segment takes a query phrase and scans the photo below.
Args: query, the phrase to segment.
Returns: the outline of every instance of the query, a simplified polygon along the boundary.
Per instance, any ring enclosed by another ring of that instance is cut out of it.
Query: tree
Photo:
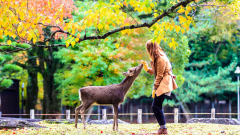
[[[16,74],[22,71],[22,68],[14,64],[11,64],[11,62],[13,58],[14,57],[8,54],[4,54],[0,53],[0,90],[2,90],[11,86],[13,82],[11,79],[15,78],[16,80]],[[0,42],[4,41],[5,39],[6,41],[6,37],[3,37],[3,39],[0,39]]]
[[[46,48],[52,53],[51,48],[60,46],[69,47],[69,46],[74,47],[74,45],[80,46],[87,42],[86,40],[98,40],[105,39],[108,37],[114,36],[114,34],[129,34],[133,28],[134,29],[146,27],[152,35],[153,39],[158,42],[167,42],[171,48],[176,48],[178,44],[174,38],[165,37],[169,31],[174,32],[177,34],[187,31],[192,21],[192,17],[188,15],[193,9],[188,4],[195,0],[184,0],[177,3],[169,2],[164,10],[157,8],[158,2],[148,1],[150,0],[138,1],[116,1],[118,2],[111,1],[107,3],[99,0],[92,8],[84,12],[82,19],[75,21],[70,15],[74,8],[76,14],[81,14],[78,9],[75,8],[72,1],[63,1],[59,2],[49,1],[42,1],[38,3],[33,3],[36,1],[11,1],[1,0],[0,2],[2,5],[0,11],[0,17],[4,19],[0,23],[0,35],[7,35],[9,38],[6,44],[1,44],[1,46],[6,46],[11,47],[11,51],[1,50],[2,52],[8,53],[27,50],[37,47],[41,49]],[[154,16],[148,21],[143,23],[141,22],[136,22],[137,18],[133,18],[134,23],[126,23],[125,20],[129,17],[133,16],[124,10],[132,7],[135,14],[142,15],[151,14]],[[175,23],[173,19],[164,19],[167,17],[175,16],[178,15],[179,22]],[[17,45],[12,44],[12,41],[16,41],[20,43],[26,43],[27,47],[24,48],[17,44]],[[44,37],[44,30],[46,27],[51,29],[49,36]],[[44,67],[44,63],[47,59],[42,52],[42,59],[40,59],[42,67]],[[60,44],[53,40],[60,39],[66,43]],[[48,73],[52,71],[49,69]],[[183,42],[180,39],[179,42]],[[45,94],[49,96],[49,93]]]
[[[153,12],[156,3],[147,1],[137,2],[141,5],[140,9],[133,1],[129,1],[129,3],[123,2],[114,2],[106,3],[99,1],[94,7],[94,12],[89,12],[92,10],[85,11],[84,19],[75,21],[71,17],[71,12],[77,8],[74,7],[72,1],[63,1],[59,2],[51,1],[42,1],[38,3],[34,1],[8,1],[2,0],[0,3],[2,4],[0,12],[3,19],[0,23],[0,36],[5,35],[9,37],[6,43],[1,44],[1,46],[8,47],[8,50],[0,50],[7,53],[17,52],[23,50],[30,50],[28,55],[34,56],[38,55],[39,59],[39,68],[44,78],[48,72],[50,76],[44,79],[45,84],[44,85],[44,104],[49,105],[48,100],[56,96],[55,94],[55,88],[51,86],[47,87],[48,82],[54,81],[53,76],[55,69],[48,70],[49,67],[55,66],[43,51],[46,47],[49,51],[50,57],[51,59],[52,47],[63,46],[68,47],[70,44],[73,48],[76,43],[82,43],[82,41],[96,39],[103,39],[118,32],[122,31],[121,34],[126,34],[130,32],[129,29],[134,29],[144,27],[150,28],[152,26],[158,21],[182,5],[185,6],[194,0],[188,0],[177,3],[171,3],[166,11],[157,11],[156,17],[148,23],[130,24],[124,22],[128,15],[122,9],[125,7],[132,6],[134,10],[140,13],[144,13]],[[54,39],[60,39],[66,42],[62,44],[57,44],[60,42],[55,42]],[[44,31],[46,27],[51,29],[46,37],[46,34]],[[87,32],[96,33],[92,36],[86,36]],[[13,40],[19,43],[26,43],[22,45],[14,44]],[[32,100],[36,101],[37,96],[35,93]],[[36,72],[34,76],[29,73],[30,76],[36,79]],[[105,13],[107,16],[100,16],[100,13]],[[32,59],[28,61],[33,61],[36,66],[35,60]],[[110,18],[110,16],[116,16],[116,18]],[[31,49],[39,46],[39,49]],[[94,20],[97,16],[98,21],[94,21]],[[47,63],[46,71],[44,64]],[[104,30],[103,27],[103,23],[105,22]],[[113,26],[112,30],[108,29]],[[35,102],[33,102],[32,107],[34,106]],[[181,7],[181,11],[185,8]],[[47,105],[43,108],[47,109]],[[30,93],[30,86],[28,90]],[[36,94],[37,89],[36,87],[35,92]],[[53,99],[51,103],[55,102]],[[79,13],[76,9],[77,14]]]
[[[175,105],[185,103],[200,102],[206,99],[210,99],[213,103],[216,99],[219,100],[224,100],[235,99],[228,93],[235,94],[237,84],[232,78],[234,79],[233,72],[239,60],[237,57],[239,57],[239,53],[237,53],[239,41],[239,33],[236,24],[235,20],[231,18],[230,20],[226,21],[225,14],[226,12],[223,13],[219,12],[209,12],[214,9],[210,9],[208,8],[203,10],[199,13],[195,19],[197,27],[193,28],[188,31],[189,35],[189,45],[191,49],[191,54],[189,58],[189,64],[186,64],[186,68],[183,74],[184,78],[187,78],[181,87],[173,93],[176,95],[177,101],[170,101],[165,103]],[[187,106],[186,105],[186,110],[189,110]]]
[[[101,1],[95,4],[93,8],[85,12],[84,19],[77,22],[70,18],[68,20],[64,20],[64,16],[70,17],[70,13],[74,8],[71,1],[63,5],[64,2],[42,1],[38,3],[34,3],[34,1],[11,1],[1,0],[2,7],[1,8],[1,18],[3,18],[3,21],[1,21],[1,28],[0,35],[8,35],[19,42],[28,44],[30,48],[23,48],[19,47],[14,50],[9,52],[13,52],[21,50],[27,50],[33,47],[41,47],[48,48],[54,46],[65,46],[65,45],[51,44],[48,42],[55,38],[62,38],[66,39],[66,46],[67,48],[70,45],[74,46],[77,43],[87,40],[100,39],[104,39],[109,36],[115,33],[122,31],[126,33],[131,29],[133,29],[145,27],[150,28],[151,32],[153,30],[157,31],[166,26],[164,25],[171,25],[171,28],[176,26],[178,31],[182,28],[177,26],[170,22],[164,22],[160,24],[156,23],[161,19],[162,19],[171,13],[176,12],[177,9],[179,13],[185,12],[184,8],[188,4],[195,0],[185,0],[178,3],[170,3],[166,10],[162,11],[154,10],[157,3],[148,0],[142,1],[116,1],[118,2],[110,1],[109,3],[105,3]],[[155,12],[153,19],[149,23],[131,24],[123,23],[129,15],[121,10],[125,7],[131,6],[137,13],[142,14]],[[184,28],[187,28],[191,22],[191,17],[187,16],[185,17],[181,16],[180,21]],[[44,39],[42,28],[47,26],[51,28],[51,36],[46,39]],[[161,40],[164,33],[164,29],[160,31],[155,33],[155,37],[159,37],[157,41]],[[91,31],[93,35],[89,36],[85,34],[78,34],[82,31]],[[113,25],[115,28],[109,31],[110,25]],[[89,30],[88,27],[92,26],[96,29]],[[8,40],[7,44],[11,45],[11,40]],[[187,13],[192,8],[187,8]],[[49,45],[44,45],[44,43],[48,43],[48,44]],[[96,17],[99,20],[95,21]],[[50,7],[53,6],[54,8]],[[104,16],[100,15],[103,14]]]

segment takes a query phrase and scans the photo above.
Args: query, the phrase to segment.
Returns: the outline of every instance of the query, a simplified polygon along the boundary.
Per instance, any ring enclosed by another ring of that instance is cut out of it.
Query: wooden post
[[[197,103],[195,103],[195,113],[197,113]],[[197,118],[197,114],[195,114],[195,118]]]
[[[138,119],[137,120],[138,124],[142,124],[142,109],[138,109]]]
[[[174,108],[174,123],[178,123],[178,108]]]
[[[211,111],[211,118],[215,118],[215,108],[212,108]]]
[[[98,105],[98,114],[100,114],[100,105]],[[100,120],[100,115],[98,115],[98,120]]]
[[[121,110],[122,108],[122,113],[124,114],[124,105],[122,103]],[[125,116],[123,115],[122,115],[123,118]]]
[[[231,120],[231,99],[229,99],[229,114],[230,112],[229,117]]]
[[[146,120],[147,124],[149,121],[149,117],[150,116],[146,115]],[[148,105],[145,106],[146,112],[147,114],[148,112]],[[163,108],[164,108],[164,107],[163,106]],[[163,109],[163,111],[164,111],[164,110]]]
[[[34,113],[34,109],[30,109],[30,119],[34,119],[35,117]]]
[[[106,109],[102,109],[102,118],[103,120],[107,120],[106,111]]]
[[[132,109],[132,103],[130,103],[130,122],[132,123],[133,122]]]
[[[180,105],[178,108],[178,121],[180,121],[181,117],[181,115],[179,114],[181,110],[180,109]]]
[[[70,118],[70,110],[66,110],[66,119],[69,120]]]

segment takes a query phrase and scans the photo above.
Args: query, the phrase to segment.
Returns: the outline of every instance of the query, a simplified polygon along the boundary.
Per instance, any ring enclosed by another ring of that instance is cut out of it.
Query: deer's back
[[[123,93],[119,90],[119,85],[115,84],[116,85],[102,86],[90,86],[84,87],[80,89],[81,93],[81,97],[84,103],[86,101],[95,103],[96,104],[112,104],[120,102],[122,102],[124,97]]]

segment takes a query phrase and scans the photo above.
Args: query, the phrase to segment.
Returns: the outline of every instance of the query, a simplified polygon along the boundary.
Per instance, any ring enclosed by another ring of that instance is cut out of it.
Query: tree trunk
[[[187,105],[185,104],[187,103],[180,102],[180,105],[183,111],[183,113],[191,113]],[[188,114],[184,114],[184,115],[186,118],[186,120],[190,120],[192,117]]]
[[[177,95],[175,95],[176,98],[180,104],[181,107],[183,111],[183,113],[191,113],[186,103],[179,101],[179,98],[178,100]],[[188,114],[184,114],[184,115],[186,119],[186,120],[190,120],[192,117]]]
[[[94,106],[91,106],[88,110],[88,114],[87,112],[88,115],[86,117],[86,121],[87,123],[91,115],[89,114],[93,114],[92,113]]]
[[[39,63],[40,71],[43,77],[44,94],[43,105],[43,114],[61,114],[61,100],[59,97],[58,99],[59,91],[56,90],[57,87],[54,82],[54,73],[56,73],[57,68],[59,64],[59,60],[54,58],[52,52],[53,54],[53,49],[51,48],[47,49],[49,50],[45,52],[43,48],[39,48],[38,55],[39,59]],[[50,118],[54,118],[52,119],[60,118],[59,116],[55,115],[51,115],[51,117],[47,117]],[[47,57],[43,54],[45,53],[48,53]],[[43,116],[43,118],[47,118],[46,116]]]
[[[38,81],[37,76],[38,72],[36,58],[37,60],[36,54],[37,48],[32,48],[32,50],[28,51],[28,64],[27,69],[28,75],[27,92],[27,96],[25,108],[26,113],[28,114],[30,113],[30,109],[35,109],[36,103],[37,103],[38,93]]]

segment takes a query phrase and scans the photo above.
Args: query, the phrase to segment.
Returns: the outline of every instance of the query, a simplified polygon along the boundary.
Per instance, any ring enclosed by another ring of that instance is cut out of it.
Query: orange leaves
[[[128,5],[126,1],[124,1],[123,4],[124,5],[127,7]]]
[[[0,21],[0,30],[4,30],[4,35],[13,37],[14,38],[20,37],[19,42],[24,42],[29,41],[34,43],[41,39],[42,39],[42,30],[45,26],[44,25],[60,25],[60,27],[62,27],[66,24],[62,23],[63,17],[66,17],[71,18],[71,12],[76,9],[75,8],[72,0],[63,0],[59,1],[53,0],[43,0],[39,1],[31,0],[16,0],[12,1],[6,0],[2,0],[0,1],[5,3],[2,5],[1,3],[0,14],[0,18],[4,19],[4,23]],[[42,24],[37,24],[40,23]]]

